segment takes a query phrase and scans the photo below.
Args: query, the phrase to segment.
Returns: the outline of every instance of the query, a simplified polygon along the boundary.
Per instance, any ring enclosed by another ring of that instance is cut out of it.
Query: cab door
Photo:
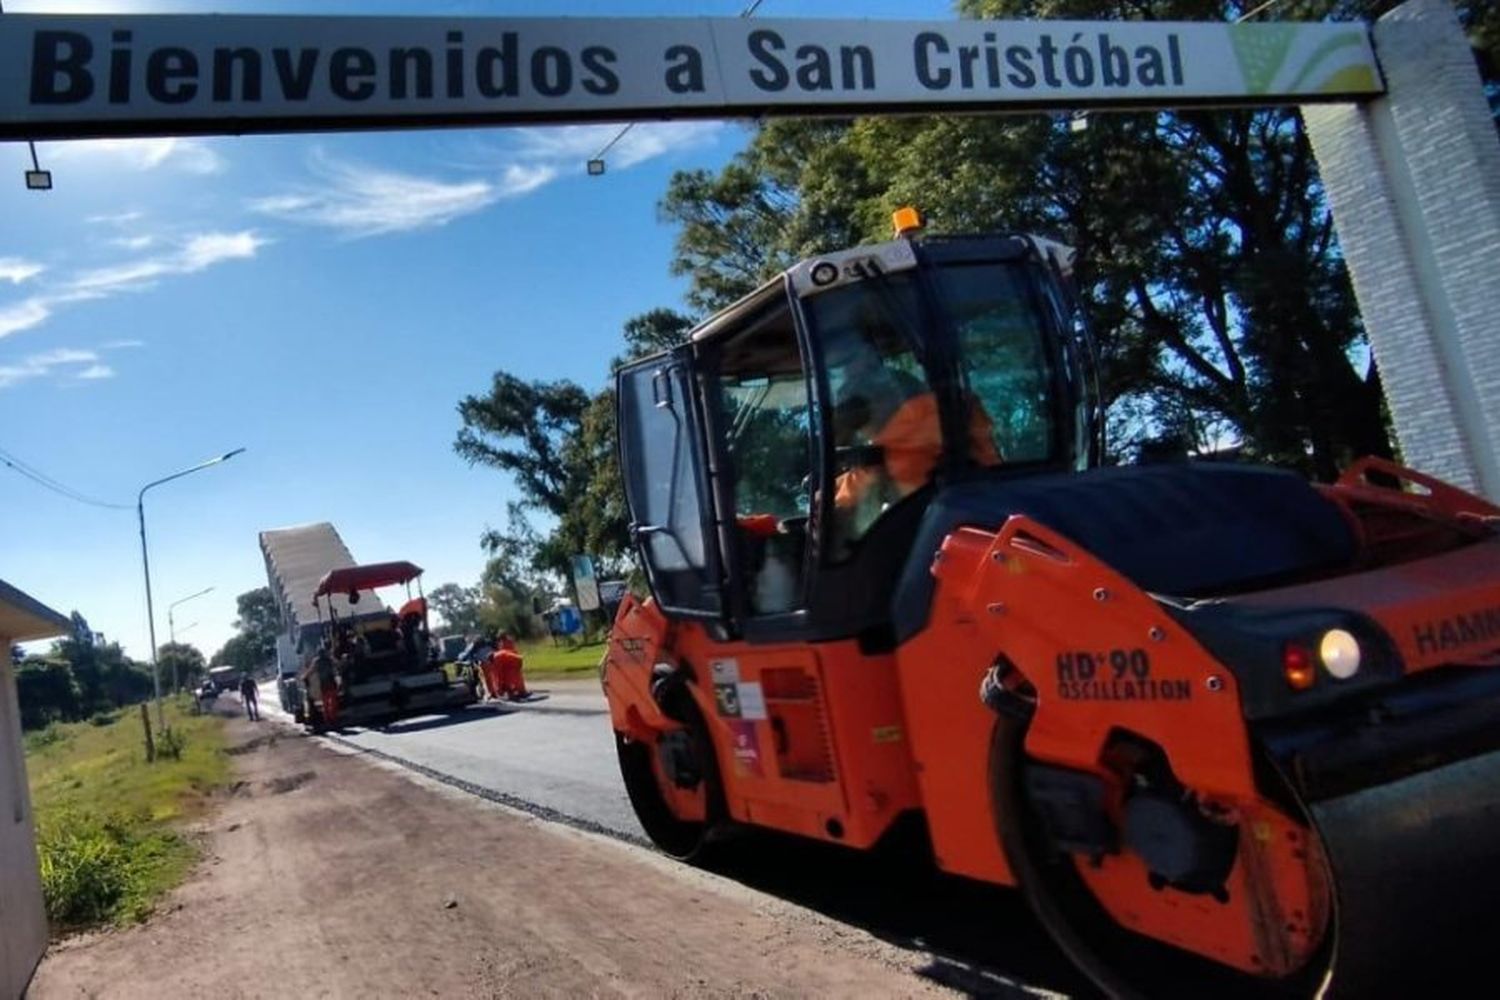
[[[699,409],[689,349],[685,347],[620,369],[617,378],[617,397],[620,463],[631,519],[630,532],[639,552],[655,601],[665,612],[678,617],[720,619],[725,615],[721,557],[717,547]]]

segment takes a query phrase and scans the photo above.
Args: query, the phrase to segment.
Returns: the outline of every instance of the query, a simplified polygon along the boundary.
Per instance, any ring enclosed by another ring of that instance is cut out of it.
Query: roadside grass
[[[544,639],[520,643],[518,649],[524,660],[524,675],[527,682],[589,677],[595,675],[608,643],[601,639],[576,646],[565,644],[555,644],[550,640]],[[448,664],[444,668],[450,680],[460,677],[461,665]]]
[[[28,735],[26,763],[38,836],[38,851],[48,915],[55,932],[77,930],[101,924],[123,924],[145,919],[161,896],[185,877],[199,856],[196,846],[178,828],[206,810],[211,792],[227,783],[231,768],[224,751],[224,719],[211,715],[191,715],[181,703],[167,702],[165,718],[181,745],[180,758],[160,757],[154,764],[146,764],[142,726],[137,706],[85,722],[54,726]]]
[[[520,651],[524,659],[524,670],[527,681],[579,677],[586,677],[597,672],[599,664],[606,650],[606,642],[600,641],[573,647],[566,645],[554,645],[551,640],[541,640],[520,645]]]

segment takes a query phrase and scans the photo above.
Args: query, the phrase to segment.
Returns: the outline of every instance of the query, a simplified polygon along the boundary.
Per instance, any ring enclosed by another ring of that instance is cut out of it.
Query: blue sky
[[[588,178],[583,164],[619,127],[434,131],[40,144],[41,165],[54,171],[54,191],[29,192],[21,181],[29,160],[24,144],[0,146],[0,448],[88,496],[133,506],[129,511],[96,508],[62,498],[0,466],[0,576],[60,611],[82,611],[93,627],[141,658],[148,648],[134,498],[143,483],[240,446],[246,454],[146,495],[159,642],[167,641],[167,604],[209,586],[215,591],[175,610],[180,637],[210,653],[232,634],[235,595],[266,583],[256,534],[265,528],[332,520],[360,561],[409,559],[426,568],[425,585],[475,581],[484,561],[477,540],[486,525],[501,526],[514,487],[494,469],[467,467],[452,451],[458,398],[484,389],[497,366],[529,378],[570,378],[592,389],[602,386],[625,319],[657,305],[680,306],[684,284],[668,274],[673,231],[657,220],[656,205],[673,170],[720,167],[748,138],[739,123],[683,122],[639,125],[611,152],[605,177]],[[242,0],[231,6],[158,2],[71,3],[6,0],[6,12],[162,12],[528,15],[737,15],[743,3],[632,2],[300,3]],[[947,0],[824,1],[764,0],[759,16],[946,18]]]

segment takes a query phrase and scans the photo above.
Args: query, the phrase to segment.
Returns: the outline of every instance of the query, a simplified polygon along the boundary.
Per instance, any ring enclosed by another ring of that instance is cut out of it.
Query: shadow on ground
[[[917,824],[895,832],[873,852],[858,852],[803,839],[756,831],[725,842],[701,867],[864,930],[899,947],[923,949],[933,956],[919,974],[970,996],[1005,998],[1034,996],[1040,991],[1074,997],[1094,997],[1099,995],[1059,951],[1029,911],[1019,893],[937,872],[924,831]]]

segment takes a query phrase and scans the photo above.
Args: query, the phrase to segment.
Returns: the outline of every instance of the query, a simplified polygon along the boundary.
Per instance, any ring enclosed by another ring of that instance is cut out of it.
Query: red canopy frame
[[[347,567],[330,571],[320,581],[313,598],[334,594],[346,594],[352,591],[373,589],[386,586],[408,583],[422,574],[423,570],[414,564],[406,561],[399,561]]]

